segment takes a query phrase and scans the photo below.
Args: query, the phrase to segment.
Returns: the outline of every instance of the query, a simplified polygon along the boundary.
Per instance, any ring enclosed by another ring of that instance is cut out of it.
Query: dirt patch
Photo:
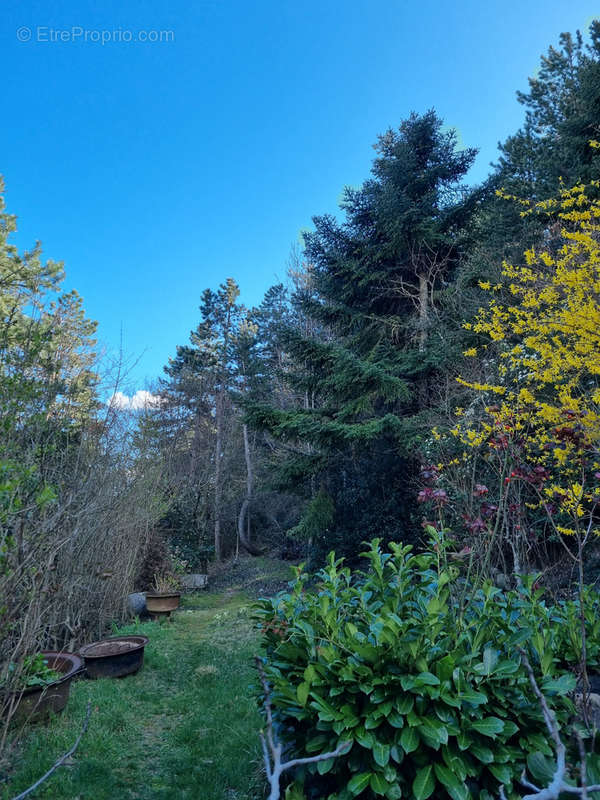
[[[125,641],[111,642],[102,642],[85,649],[83,655],[86,657],[104,657],[121,654],[140,647],[140,642]]]

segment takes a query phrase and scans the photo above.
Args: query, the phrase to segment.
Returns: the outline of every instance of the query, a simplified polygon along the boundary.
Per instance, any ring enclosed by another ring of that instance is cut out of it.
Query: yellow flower
[[[573,529],[561,526],[557,526],[557,528],[558,532],[564,535],[573,535],[576,533]]]
[[[535,404],[535,398],[533,394],[526,388],[522,388],[519,392],[518,399],[520,403],[525,404]]]

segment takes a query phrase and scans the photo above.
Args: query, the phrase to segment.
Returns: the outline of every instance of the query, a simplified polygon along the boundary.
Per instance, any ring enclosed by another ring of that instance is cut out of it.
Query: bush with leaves
[[[557,641],[555,647],[556,655],[559,665],[567,667],[580,664],[583,658],[582,647],[582,638],[580,632],[581,609],[579,596],[572,599],[560,601],[559,605],[560,611],[559,623],[555,630]],[[587,671],[600,673],[600,595],[597,590],[589,586],[584,586],[582,591],[583,605],[583,616],[585,620],[586,634],[586,647],[585,658]]]
[[[439,533],[430,552],[414,555],[409,547],[391,543],[389,552],[382,552],[376,539],[364,555],[370,563],[366,571],[354,574],[331,554],[326,567],[317,574],[318,588],[309,590],[310,577],[300,567],[289,593],[260,601],[255,612],[263,628],[264,659],[279,736],[296,753],[311,754],[333,750],[343,741],[353,741],[348,754],[307,768],[296,776],[298,785],[314,797],[345,798],[455,798],[496,798],[501,784],[509,797],[529,754],[552,756],[539,707],[520,662],[519,647],[527,641],[541,676],[540,686],[563,724],[573,709],[566,694],[574,689],[575,677],[562,669],[567,647],[556,637],[534,639],[552,617],[553,627],[565,619],[564,607],[547,607],[532,577],[518,591],[502,592],[488,581],[475,590],[469,580],[469,564],[452,560],[451,545]]]

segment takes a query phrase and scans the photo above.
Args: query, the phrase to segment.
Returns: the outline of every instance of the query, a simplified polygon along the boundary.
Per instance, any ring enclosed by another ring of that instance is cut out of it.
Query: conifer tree
[[[395,131],[390,130],[378,139],[372,177],[359,189],[346,189],[342,206],[346,220],[341,224],[329,215],[314,218],[315,230],[305,236],[305,257],[312,280],[293,299],[299,311],[315,322],[318,335],[308,336],[298,327],[287,327],[280,336],[294,368],[287,371],[287,382],[305,401],[288,410],[263,403],[252,403],[247,411],[252,424],[295,446],[292,454],[280,466],[281,485],[302,487],[307,497],[321,498],[307,507],[307,511],[330,509],[331,520],[319,544],[355,553],[360,541],[374,532],[398,536],[406,515],[403,508],[411,473],[409,442],[419,435],[416,419],[427,402],[428,387],[444,361],[444,342],[432,331],[439,291],[456,266],[462,244],[461,235],[470,210],[467,194],[460,183],[475,157],[474,149],[459,151],[454,131],[443,131],[441,121],[432,110],[421,116],[413,114]],[[295,530],[308,529],[306,521]]]
[[[559,48],[551,46],[546,55],[542,55],[538,74],[529,80],[529,92],[517,92],[518,101],[526,107],[526,119],[522,128],[500,145],[501,155],[497,170],[496,183],[501,183],[506,190],[520,197],[531,197],[542,199],[552,196],[558,189],[560,179],[566,186],[597,179],[600,173],[600,157],[597,150],[590,146],[590,141],[600,138],[600,20],[593,20],[589,29],[589,41],[586,45],[580,32],[560,34]]]
[[[239,287],[233,278],[228,278],[216,291],[205,289],[200,307],[201,320],[196,329],[191,332],[189,345],[177,347],[177,357],[170,361],[165,370],[170,379],[162,384],[162,394],[165,402],[158,415],[160,423],[172,426],[172,437],[188,443],[183,446],[188,447],[191,439],[194,451],[197,446],[209,447],[212,452],[211,502],[215,559],[219,561],[223,556],[222,539],[223,462],[228,417],[231,413],[230,393],[236,385],[238,373],[234,355],[235,341],[245,309],[238,303]],[[206,493],[197,492],[192,516],[194,519],[201,504],[201,493],[207,501]],[[189,474],[197,474],[197,469],[192,469]]]

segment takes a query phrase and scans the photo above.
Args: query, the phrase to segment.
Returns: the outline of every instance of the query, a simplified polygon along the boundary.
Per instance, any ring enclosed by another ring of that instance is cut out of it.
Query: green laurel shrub
[[[552,755],[540,710],[521,662],[520,648],[527,646],[542,688],[563,724],[573,708],[567,694],[575,687],[574,675],[564,671],[557,649],[562,637],[551,634],[564,620],[564,609],[548,606],[532,578],[519,591],[503,592],[487,581],[474,590],[451,560],[440,537],[431,552],[415,555],[408,546],[390,544],[390,552],[383,552],[375,539],[365,554],[370,566],[362,573],[353,573],[331,554],[325,568],[317,574],[317,588],[308,588],[311,577],[299,567],[289,593],[257,602],[255,613],[263,629],[264,660],[279,737],[294,754],[308,755],[334,750],[343,741],[353,742],[348,754],[307,766],[296,777],[296,786],[303,786],[309,797],[350,798],[440,798],[492,800],[503,784],[508,797],[514,796],[513,784],[525,768],[528,754]]]
[[[579,596],[566,600],[561,600],[558,605],[558,624],[552,627],[552,632],[556,640],[553,646],[557,662],[562,666],[567,668],[580,662],[582,657],[581,617]],[[586,660],[588,671],[596,673],[600,672],[600,595],[596,589],[590,586],[584,586],[582,592],[583,607],[586,629]]]

